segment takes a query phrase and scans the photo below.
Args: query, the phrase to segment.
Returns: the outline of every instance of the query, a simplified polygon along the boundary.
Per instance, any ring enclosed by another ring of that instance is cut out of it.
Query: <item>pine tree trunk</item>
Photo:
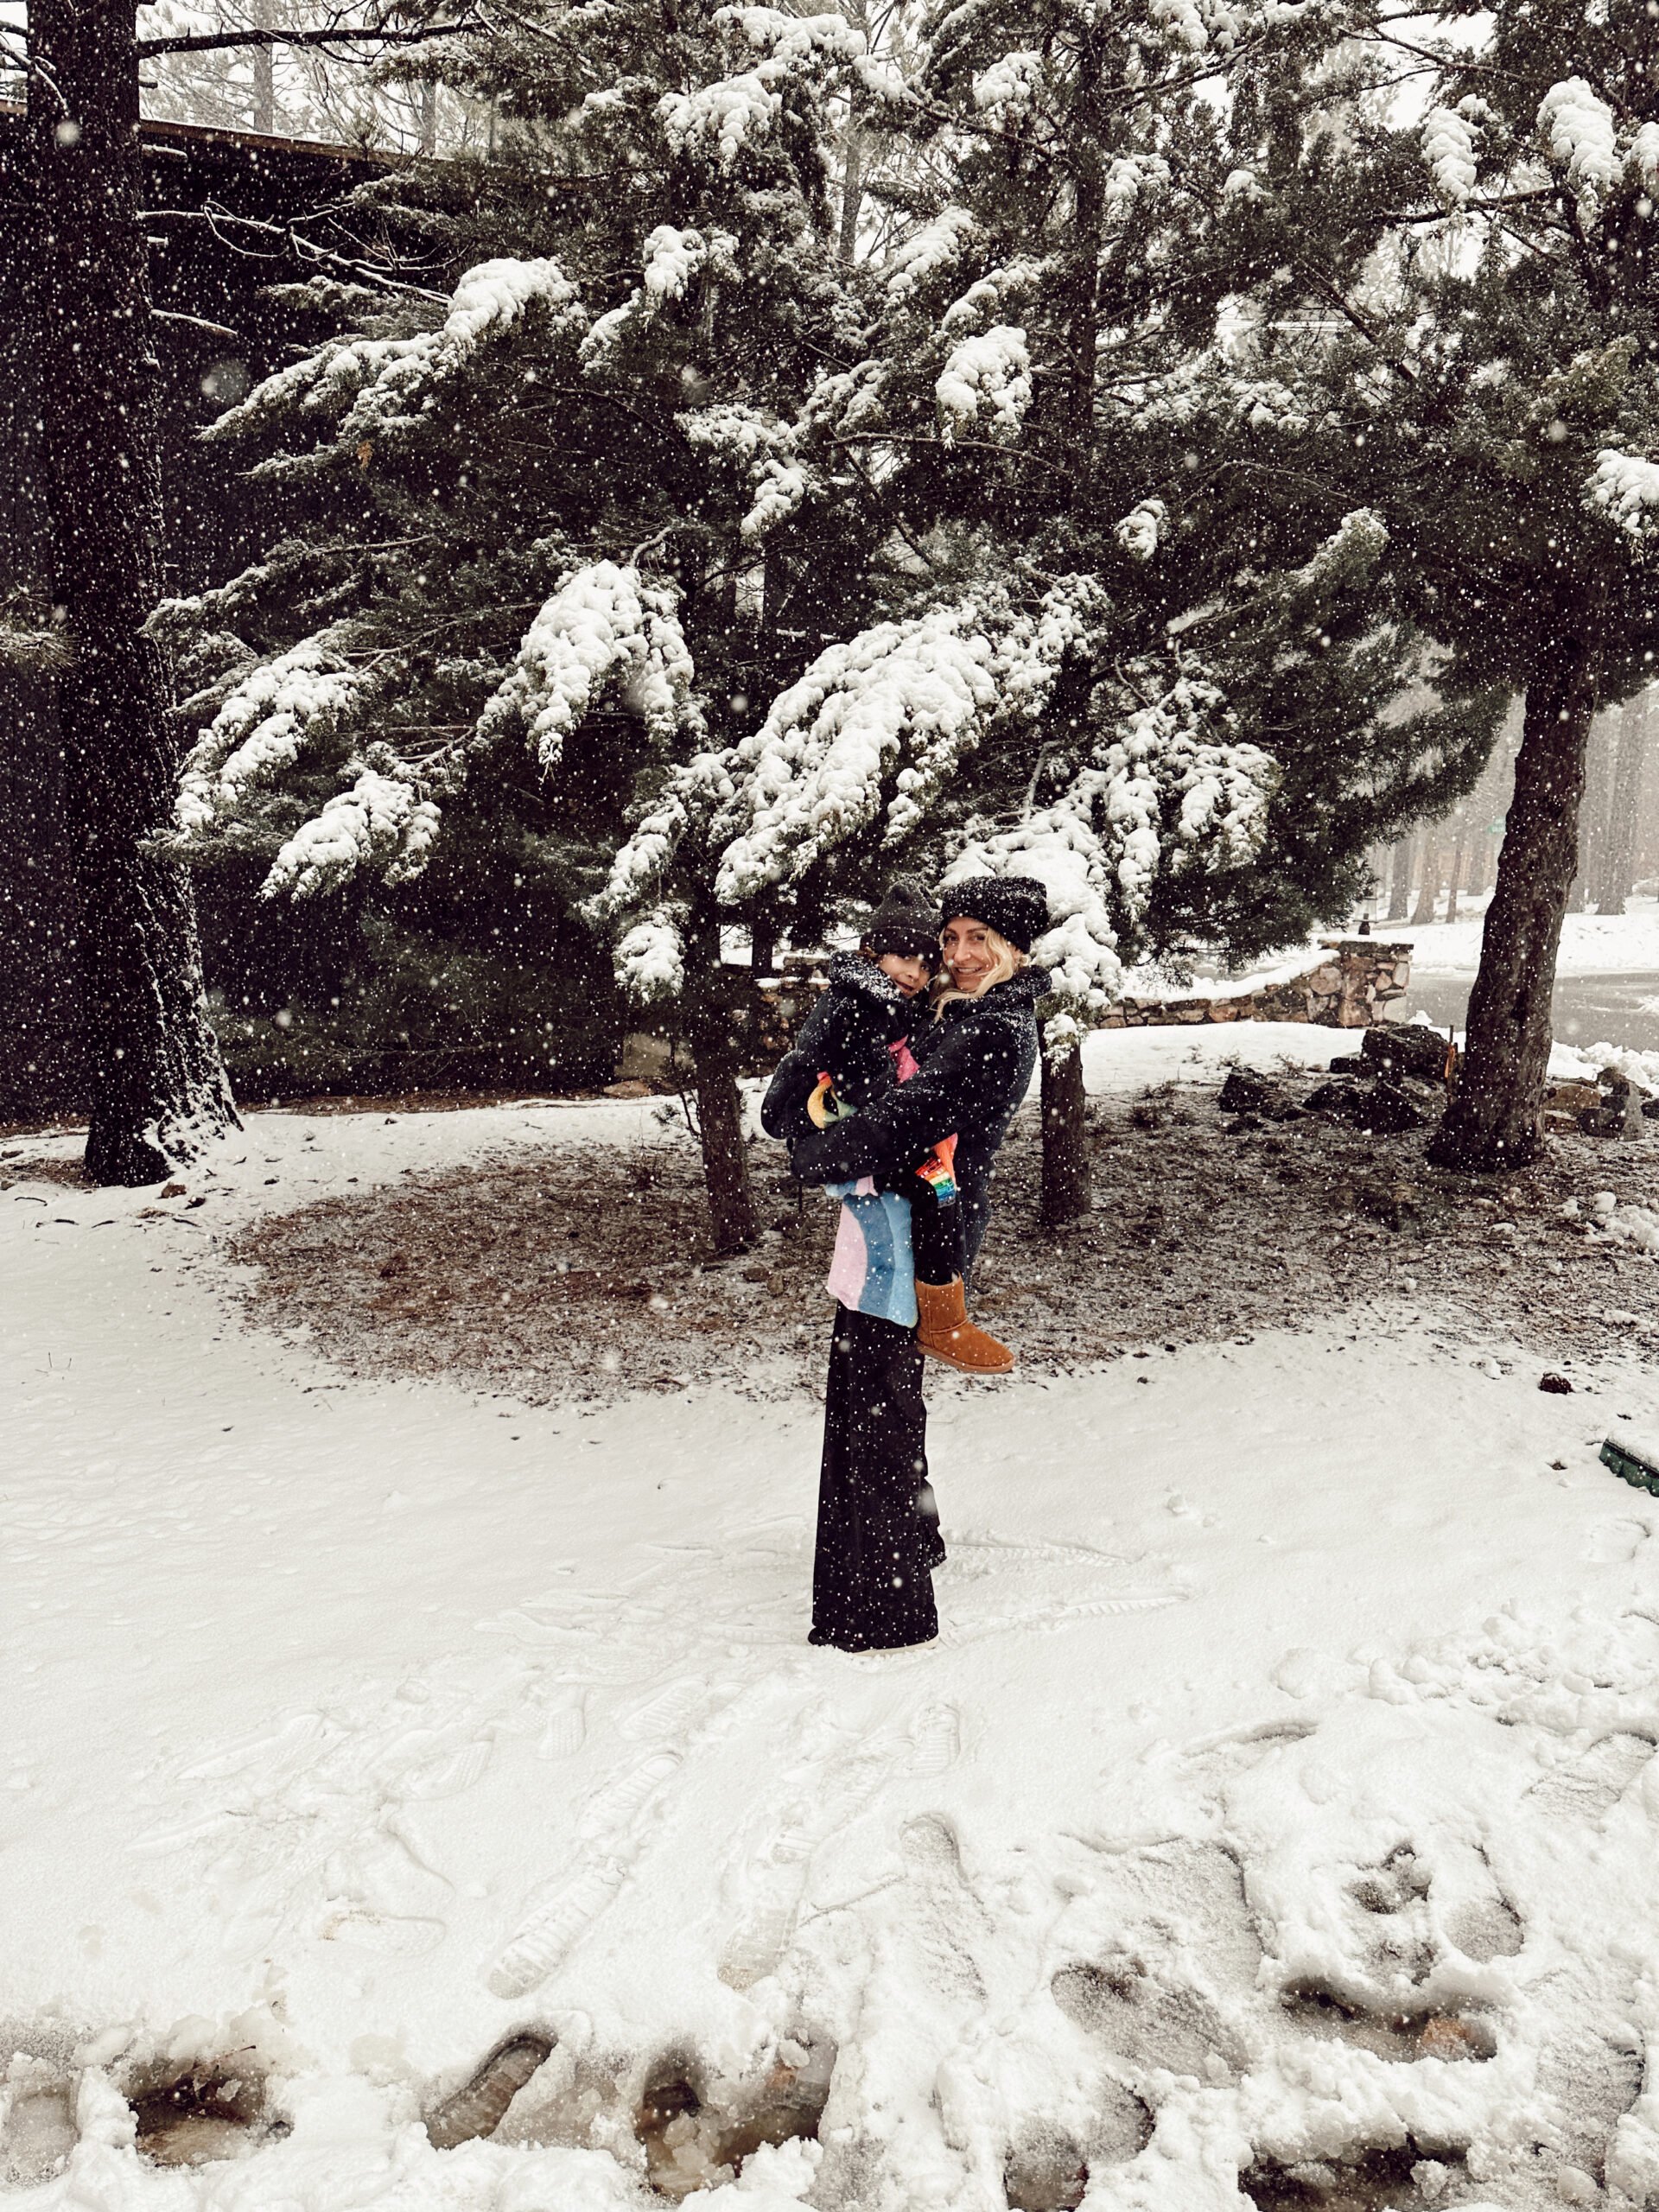
[[[1636,833],[1647,740],[1647,718],[1651,694],[1625,702],[1621,714],[1597,903],[1600,914],[1624,914],[1634,884]]]
[[[1551,1001],[1559,939],[1577,867],[1579,818],[1594,696],[1591,649],[1579,639],[1561,645],[1548,672],[1528,686],[1523,736],[1493,896],[1486,913],[1479,967],[1468,1006],[1466,1048],[1459,1090],[1428,1152],[1438,1166],[1491,1172],[1528,1164],[1541,1152],[1540,1109],[1552,1039]]]
[[[1409,908],[1411,883],[1415,846],[1415,836],[1407,836],[1395,845],[1390,873],[1387,920],[1392,922],[1406,920]]]
[[[170,824],[177,766],[160,654],[142,630],[158,598],[161,521],[156,385],[139,193],[137,71],[131,0],[33,0],[29,25],[32,54],[62,97],[61,107],[38,79],[30,86],[28,143],[40,232],[33,255],[34,336],[41,354],[42,431],[54,601],[63,607],[73,663],[60,683],[66,813],[74,848],[80,909],[79,980],[90,1092],[86,1167],[96,1181],[137,1185],[161,1179],[236,1118],[203,1001],[194,896],[185,871],[149,842]]]
[[[1450,923],[1458,919],[1458,904],[1465,863],[1466,834],[1465,826],[1459,822],[1453,844],[1449,875],[1446,919]]]
[[[1086,1130],[1086,1100],[1079,1041],[1075,1035],[1052,1051],[1046,1045],[1040,1054],[1042,1135],[1041,1219],[1051,1227],[1088,1214],[1091,1205],[1091,1174]]]
[[[1426,829],[1421,840],[1421,876],[1416,902],[1410,917],[1412,926],[1431,924],[1434,921],[1440,886],[1440,839]]]
[[[738,1084],[739,1058],[728,984],[714,946],[698,964],[698,979],[687,996],[687,1034],[692,1055],[701,1147],[714,1250],[721,1257],[741,1251],[753,1243],[759,1233],[742,1127],[741,1099]]]

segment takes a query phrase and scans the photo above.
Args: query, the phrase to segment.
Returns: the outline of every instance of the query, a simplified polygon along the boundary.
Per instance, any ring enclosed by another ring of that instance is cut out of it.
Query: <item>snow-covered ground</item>
[[[1573,912],[1565,917],[1556,970],[1558,977],[1651,971],[1659,974],[1659,899],[1635,898],[1627,914],[1615,916]],[[1455,922],[1419,925],[1374,923],[1373,931],[1381,939],[1413,944],[1413,976],[1474,976],[1478,965],[1485,905],[1483,899]]]
[[[689,2201],[701,2212],[784,2212],[800,2205],[1001,2212],[1008,2161],[1028,2202],[1083,2158],[1096,2212],[1198,2211],[1320,2200],[1320,2163],[1400,2152],[1399,2205],[1659,2202],[1659,2069],[1643,2077],[1659,2016],[1659,1505],[1597,1464],[1607,1431],[1659,1428],[1659,1389],[1634,1362],[1550,1395],[1513,1346],[1458,1343],[1430,1313],[1333,1313],[1318,1333],[1160,1351],[1053,1384],[931,1380],[933,1466],[952,1558],[938,1580],[944,1635],[924,1651],[852,1659],[804,1643],[817,1446],[814,1407],[704,1394],[539,1411],[437,1385],[360,1384],[228,1319],[214,1238],[257,1211],[505,1147],[621,1140],[652,1109],[633,1103],[396,1117],[253,1116],[245,1139],[171,1200],[21,1181],[0,1193],[5,1735],[0,1748],[0,2013],[18,2050],[0,2146],[5,2200],[54,2212],[594,2212],[649,2202],[632,2117],[649,2084],[683,2076],[716,2117],[836,2056],[817,2144],[785,2144]],[[266,2077],[289,2133],[189,2171],[147,2164],[116,2086],[212,2062]],[[1230,1055],[1329,1057],[1330,1033],[1235,1027],[1095,1037],[1090,1084],[1129,1090]],[[495,2139],[435,2150],[419,2118],[517,2030],[557,2039]],[[718,2128],[685,2120],[689,2164]]]

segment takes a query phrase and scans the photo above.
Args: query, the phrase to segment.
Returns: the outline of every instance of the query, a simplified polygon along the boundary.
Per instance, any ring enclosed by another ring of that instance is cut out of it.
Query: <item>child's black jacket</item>
[[[760,1118],[766,1134],[791,1143],[811,1129],[805,1105],[821,1075],[829,1072],[839,1098],[861,1112],[893,1086],[898,1077],[890,1046],[907,1035],[918,1012],[918,1002],[906,1000],[891,978],[869,958],[859,954],[842,954],[831,963],[829,982],[804,1022],[795,1045],[779,1063],[762,1102]]]

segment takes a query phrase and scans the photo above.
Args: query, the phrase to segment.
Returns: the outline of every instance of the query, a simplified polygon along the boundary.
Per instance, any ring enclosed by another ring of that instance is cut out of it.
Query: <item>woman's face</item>
[[[940,940],[943,960],[956,988],[969,995],[977,995],[996,965],[998,957],[989,944],[989,933],[985,925],[968,917],[955,918],[943,931]]]

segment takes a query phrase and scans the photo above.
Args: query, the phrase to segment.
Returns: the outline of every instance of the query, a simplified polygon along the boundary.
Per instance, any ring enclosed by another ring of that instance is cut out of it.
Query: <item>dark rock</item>
[[[1556,1395],[1567,1395],[1573,1393],[1573,1386],[1566,1376],[1553,1371],[1545,1373],[1541,1378],[1537,1388],[1542,1392]]]
[[[1344,1053],[1332,1059],[1328,1065],[1331,1075],[1352,1077],[1366,1072],[1366,1065],[1363,1053]]]
[[[1429,1117],[1401,1084],[1382,1078],[1371,1086],[1363,1112],[1359,1116],[1363,1125],[1378,1135],[1399,1134],[1424,1126]]]
[[[1362,1039],[1361,1052],[1369,1070],[1395,1076],[1411,1076],[1436,1084],[1445,1081],[1449,1040],[1433,1027],[1420,1022],[1397,1025],[1382,1024],[1366,1030]]]
[[[1368,1084],[1337,1081],[1320,1086],[1306,1101],[1308,1111],[1331,1113],[1379,1135],[1392,1135],[1422,1127],[1429,1117],[1400,1084],[1382,1078]]]
[[[1230,1071],[1219,1093],[1218,1105],[1222,1113],[1261,1114],[1277,1120],[1293,1109],[1291,1102],[1281,1088],[1256,1072],[1236,1067]]]
[[[1408,1230],[1421,1233],[1424,1226],[1425,1210],[1421,1195],[1412,1185],[1361,1176],[1352,1185],[1351,1194],[1355,1211],[1397,1231]]]

